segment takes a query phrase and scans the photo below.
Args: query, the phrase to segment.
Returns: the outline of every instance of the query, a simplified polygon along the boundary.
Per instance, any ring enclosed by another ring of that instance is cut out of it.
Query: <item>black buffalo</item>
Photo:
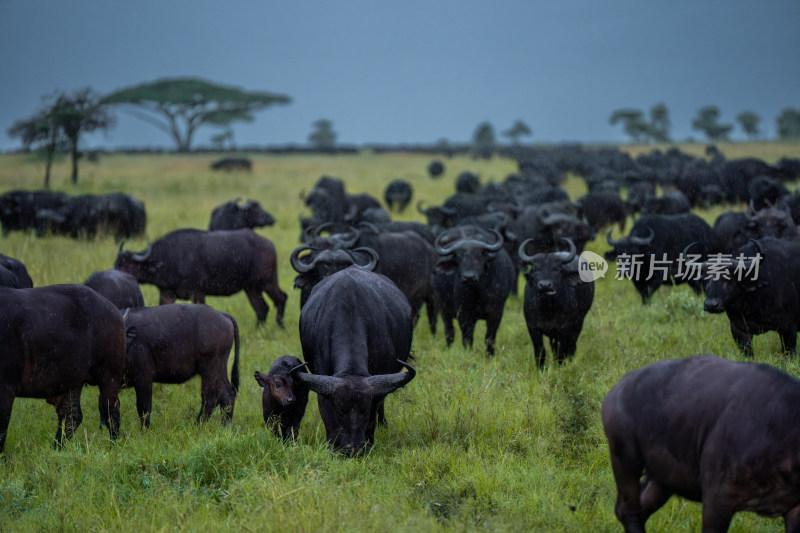
[[[411,201],[413,194],[413,189],[411,184],[406,180],[398,178],[390,182],[386,187],[384,191],[384,200],[390,211],[395,209],[399,212],[402,213]]]
[[[696,259],[700,262],[710,254],[723,252],[723,248],[712,228],[700,217],[691,213],[676,215],[644,215],[637,220],[628,236],[616,240],[611,238],[611,231],[607,235],[607,242],[614,247],[605,254],[608,260],[618,259],[618,271],[633,282],[642,299],[642,303],[646,303],[652,294],[663,284],[673,280],[676,284],[687,283],[698,294],[703,290],[703,282],[692,275],[682,275],[688,273],[686,259]],[[684,252],[691,246],[691,255]]]
[[[525,252],[526,242],[522,243],[519,249],[519,256],[528,267],[524,274],[527,281],[524,296],[524,316],[534,349],[537,365],[541,368],[544,364],[546,356],[543,335],[549,338],[554,358],[561,365],[567,357],[573,357],[585,317],[591,307],[594,294],[594,281],[585,282],[580,277],[580,259],[576,252],[576,247],[570,240],[566,240],[570,251],[530,255]]]
[[[800,275],[796,269],[800,261],[800,243],[771,238],[766,238],[747,244],[733,253],[732,257],[718,263],[715,276],[710,270],[710,261],[703,265],[707,276],[712,276],[708,283],[704,309],[710,313],[726,313],[729,320],[732,336],[745,355],[753,356],[752,339],[753,335],[777,330],[785,351],[795,353],[797,332],[800,322]],[[756,269],[753,263],[760,256]]]
[[[180,384],[197,375],[201,376],[201,408],[197,418],[198,422],[207,420],[218,405],[222,413],[224,423],[230,422],[233,414],[236,392],[239,386],[239,331],[237,323],[231,315],[217,311],[207,305],[189,304],[171,304],[162,306],[131,309],[124,314],[127,340],[127,363],[125,371],[125,386],[136,390],[137,411],[143,426],[149,427],[152,404],[152,387],[154,382]],[[234,357],[230,381],[227,376],[227,363],[232,347],[234,351]]]
[[[28,273],[27,269],[23,263],[17,259],[0,253],[0,286],[14,288],[33,288],[33,282]]]
[[[56,446],[61,446],[62,438],[69,439],[82,421],[80,396],[85,383],[99,386],[101,419],[106,417],[112,440],[118,435],[120,419],[118,392],[122,384],[125,365],[125,329],[122,316],[112,303],[84,285],[54,285],[36,288],[16,289],[0,287],[0,343],[3,347],[0,357],[0,454],[3,450],[14,400],[18,397],[46,399],[55,406],[58,417],[58,428],[55,439]]]
[[[266,320],[269,309],[261,294],[265,291],[277,308],[276,324],[282,326],[287,295],[278,286],[277,254],[272,242],[248,229],[228,231],[206,231],[191,229],[182,229],[166,234],[140,253],[119,250],[114,267],[135,277],[139,283],[153,284],[159,288],[161,304],[172,303],[177,299],[190,299],[195,303],[204,303],[206,295],[225,296],[244,291],[256,313],[258,321],[262,323]]]
[[[213,209],[209,225],[209,230],[231,230],[243,228],[248,228],[252,229],[257,227],[272,226],[275,222],[275,218],[269,213],[263,210],[259,202],[249,199],[242,203],[237,199],[218,206]]]
[[[252,160],[245,158],[223,158],[211,163],[210,167],[212,170],[223,171],[232,171],[237,170],[248,171],[248,172],[252,170]]]
[[[783,516],[786,531],[800,531],[800,463],[796,459],[800,433],[796,421],[800,415],[800,382],[784,372],[768,365],[734,362],[706,355],[674,360],[660,361],[628,373],[610,390],[602,404],[602,420],[609,447],[612,468],[617,487],[616,515],[627,532],[644,532],[647,519],[667,502],[673,494],[702,504],[702,531],[726,532],[736,511],[749,511],[770,517]]]
[[[305,360],[313,374],[294,372],[293,377],[317,393],[320,413],[325,426],[328,440],[336,449],[351,456],[365,452],[372,446],[378,415],[383,412],[384,397],[412,381],[416,371],[406,362],[409,358],[412,338],[411,310],[404,295],[387,277],[353,266],[321,280],[314,289],[300,316],[300,339]],[[409,372],[401,372],[404,366]]]
[[[141,290],[137,281],[132,275],[115,269],[101,271],[92,273],[86,280],[84,284],[99,293],[113,303],[118,309],[123,310],[127,308],[136,308],[145,306],[144,299]]]
[[[263,388],[262,397],[262,410],[265,423],[272,428],[276,435],[286,440],[296,438],[299,434],[299,426],[304,415],[308,400],[308,388],[292,377],[292,370],[296,368],[298,372],[304,372],[303,363],[296,357],[287,355],[280,357],[274,361],[267,375],[255,370],[254,377],[259,386]]]
[[[496,336],[502,319],[505,303],[516,281],[516,273],[508,253],[503,249],[504,239],[497,231],[490,231],[476,226],[468,225],[450,229],[440,234],[435,243],[435,248],[439,256],[432,275],[432,285],[439,297],[440,309],[444,322],[446,342],[448,346],[454,341],[453,320],[457,318],[462,336],[462,342],[465,347],[473,345],[474,329],[478,320],[486,320],[486,331],[485,344],[489,355],[493,355]]]

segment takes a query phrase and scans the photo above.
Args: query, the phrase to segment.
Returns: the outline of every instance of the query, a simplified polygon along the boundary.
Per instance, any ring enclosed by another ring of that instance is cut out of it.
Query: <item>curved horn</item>
[[[527,245],[535,239],[532,237],[527,239],[521,243],[518,249],[518,254],[521,260],[526,263],[531,263],[535,255],[529,255],[524,251]]]
[[[376,268],[379,260],[379,256],[377,252],[372,248],[368,247],[360,247],[352,250],[347,250],[348,253],[353,260],[354,264],[362,268],[372,271]],[[365,265],[359,264],[355,257],[354,252],[365,252],[371,256],[370,262]]]
[[[494,243],[489,243],[485,241],[481,240],[482,246],[488,251],[497,251],[501,249],[504,243],[504,239],[500,232],[494,229],[488,230],[488,231],[495,235],[496,239]]]
[[[629,236],[628,238],[630,243],[637,245],[642,245],[646,246],[650,244],[655,237],[655,233],[653,229],[648,226],[649,235],[647,237],[643,237]]]
[[[462,239],[457,239],[452,243],[448,246],[443,246],[442,243],[443,238],[447,235],[447,232],[443,232],[436,238],[434,242],[434,246],[438,254],[442,255],[446,255],[451,253],[457,248],[459,244]]]
[[[569,252],[557,252],[557,254],[562,263],[568,263],[572,261],[575,257],[577,253],[576,246],[571,238],[562,238],[559,240],[564,241],[568,244],[569,248]]]
[[[370,222],[366,221],[360,221],[356,226],[357,229],[364,228],[376,234],[380,233],[380,231],[376,225]]]
[[[131,259],[137,262],[142,262],[148,260],[152,252],[152,246],[148,243],[147,248],[143,252],[132,254]]]
[[[617,245],[622,243],[625,239],[624,238],[618,239],[613,239],[611,236],[612,230],[609,230],[606,236],[607,243],[612,246],[617,246]]]
[[[689,250],[699,242],[695,241],[694,241],[687,246],[686,246],[682,252],[682,256],[685,258],[688,254]]]
[[[343,379],[338,377],[296,372],[292,377],[302,383],[311,390],[322,396],[329,396],[335,391],[336,385]]]
[[[123,252],[123,248],[125,241],[121,241],[118,249],[118,254],[122,253]]]
[[[549,211],[544,208],[539,208],[536,213],[536,217],[538,222],[542,225],[547,225],[545,222],[545,218],[549,216],[550,215]]]
[[[238,196],[231,202],[234,204],[238,206],[242,199],[240,196]]]
[[[294,367],[290,369],[290,376],[295,379],[295,374],[299,372],[301,368],[306,367],[307,369],[308,365],[308,362],[303,362],[303,363]]]
[[[755,209],[753,199],[750,199],[747,210],[746,209],[745,214],[746,218],[750,221],[754,221],[757,220],[756,214],[757,210]]]
[[[313,269],[319,257],[315,257],[310,263],[306,263],[300,260],[299,254],[306,250],[311,250],[316,251],[316,249],[309,246],[301,246],[294,249],[290,257],[290,262],[293,268],[299,273],[307,273]]]
[[[416,205],[417,209],[420,214],[427,215],[427,209],[423,209],[424,204],[424,200],[419,200]]]
[[[371,388],[374,395],[379,396],[384,396],[389,394],[413,380],[416,374],[416,371],[413,366],[399,359],[396,361],[409,371],[390,374],[372,376],[366,379]]]
[[[348,233],[335,234],[330,237],[335,241],[335,248],[349,248],[354,245],[360,237],[360,231],[354,228]]]

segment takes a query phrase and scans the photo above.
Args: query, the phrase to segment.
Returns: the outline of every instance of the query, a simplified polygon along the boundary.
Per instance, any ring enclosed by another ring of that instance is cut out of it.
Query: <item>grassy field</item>
[[[483,182],[502,179],[516,168],[509,160],[447,159],[445,176],[432,181],[425,170],[429,156],[364,154],[356,156],[253,156],[253,173],[215,174],[207,169],[214,155],[109,155],[81,167],[81,184],[70,187],[66,160],[53,167],[53,188],[73,194],[124,191],[143,199],[148,211],[148,237],[125,243],[126,249],[139,250],[168,231],[183,227],[206,228],[212,207],[238,196],[258,199],[277,219],[275,226],[258,230],[278,247],[281,288],[289,294],[284,330],[275,327],[273,306],[266,326],[258,327],[245,295],[209,299],[208,304],[235,315],[242,331],[242,384],[231,427],[221,427],[218,413],[203,427],[193,423],[200,406],[198,378],[183,385],[155,385],[151,429],[140,430],[132,389],[121,392],[123,436],[113,445],[99,425],[94,388],[83,394],[84,424],[61,452],[51,448],[57,416],[44,400],[16,399],[4,456],[0,461],[0,531],[475,531],[621,531],[614,515],[615,489],[599,415],[603,395],[628,371],[657,360],[706,352],[740,360],[724,316],[703,314],[701,300],[685,287],[663,287],[644,308],[631,282],[598,279],[594,304],[586,320],[575,359],[562,367],[551,365],[537,371],[522,312],[522,297],[510,297],[497,340],[497,355],[489,360],[483,352],[484,323],[478,324],[475,349],[445,348],[443,335],[432,336],[423,321],[416,329],[413,347],[418,378],[386,400],[388,427],[379,428],[373,450],[364,458],[348,459],[329,453],[313,394],[297,442],[284,445],[265,428],[261,413],[261,390],[251,376],[254,370],[267,371],[273,359],[286,353],[302,357],[298,337],[299,293],[292,290],[294,274],[288,259],[300,236],[298,214],[305,211],[297,193],[309,190],[322,174],[344,178],[349,193],[368,192],[378,197],[391,178],[405,178],[413,184],[416,198],[435,205],[452,193],[455,175],[466,169],[480,174]],[[112,268],[118,245],[111,238],[91,242],[16,234],[0,238],[0,252],[23,260],[36,285],[83,281],[92,271]],[[1,155],[0,190],[41,187],[43,165],[22,155]],[[700,530],[700,505],[674,498],[648,522],[651,531]],[[757,156],[769,161],[800,154],[797,144],[720,145],[728,157]],[[780,356],[777,334],[755,338],[756,358],[800,376],[798,361]],[[735,518],[731,531],[779,531],[783,522],[742,513]],[[574,199],[586,191],[581,179],[570,177],[564,185]],[[601,254],[609,247],[601,236],[587,248]],[[147,305],[157,304],[157,290],[143,286]],[[412,208],[398,219],[418,220],[422,217]],[[711,221],[722,209],[699,213]],[[684,149],[700,155],[702,145]]]

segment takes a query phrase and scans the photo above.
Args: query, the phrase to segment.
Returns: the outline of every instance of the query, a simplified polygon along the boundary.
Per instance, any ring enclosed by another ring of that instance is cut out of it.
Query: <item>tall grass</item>
[[[483,350],[484,325],[479,325],[474,349],[462,349],[459,339],[447,350],[441,331],[434,337],[423,320],[416,328],[413,347],[418,377],[387,400],[388,426],[378,429],[374,448],[366,458],[348,459],[329,453],[313,394],[297,443],[284,444],[265,428],[261,414],[260,389],[250,376],[284,353],[302,357],[298,340],[299,294],[292,290],[293,272],[287,259],[299,238],[300,190],[308,191],[323,173],[345,179],[349,193],[367,192],[380,197],[387,182],[400,176],[412,182],[417,198],[436,205],[452,192],[456,174],[469,169],[481,175],[483,181],[501,180],[516,167],[508,160],[473,161],[467,158],[446,159],[446,175],[431,181],[425,170],[429,157],[363,154],[358,156],[253,156],[254,172],[219,174],[207,170],[213,155],[104,156],[98,164],[84,163],[78,187],[68,186],[66,162],[54,168],[54,188],[71,193],[125,191],[143,199],[148,209],[148,236],[124,244],[129,249],[143,249],[149,241],[179,227],[206,228],[212,207],[238,196],[258,199],[278,220],[274,226],[258,230],[278,247],[281,286],[289,295],[284,329],[276,328],[273,308],[265,326],[259,326],[244,294],[208,300],[209,305],[235,315],[241,327],[243,381],[230,427],[221,427],[218,414],[202,427],[193,422],[200,407],[198,378],[183,385],[155,385],[151,429],[140,429],[133,390],[121,392],[123,436],[114,444],[99,427],[95,389],[87,387],[82,398],[85,422],[61,452],[50,448],[56,419],[52,406],[39,399],[16,399],[4,455],[0,462],[0,531],[232,531],[472,531],[620,531],[613,512],[616,493],[598,411],[605,393],[625,372],[657,360],[704,352],[741,360],[724,317],[702,313],[702,300],[685,287],[662,287],[645,307],[631,284],[608,277],[597,281],[595,300],[584,326],[574,361],[537,370],[522,313],[522,296],[509,298],[497,342],[497,356],[488,359]],[[93,271],[112,267],[118,244],[109,239],[91,242],[16,233],[0,238],[0,252],[24,260],[36,285],[82,281]],[[699,530],[701,506],[674,498],[647,523],[652,531]],[[40,187],[42,167],[25,156],[0,155],[0,190]],[[756,358],[800,375],[797,360],[781,357],[778,336],[769,334],[755,338]],[[780,522],[745,513],[737,516],[731,531],[779,530]],[[767,160],[797,155],[797,147],[769,145]],[[720,147],[744,155],[762,156],[763,145]],[[565,185],[574,199],[585,190],[582,180],[570,176]],[[147,304],[156,305],[159,296],[153,287],[143,286]],[[601,254],[607,247],[601,236],[588,247]],[[399,219],[422,220],[412,207]],[[718,211],[701,213],[712,221]]]

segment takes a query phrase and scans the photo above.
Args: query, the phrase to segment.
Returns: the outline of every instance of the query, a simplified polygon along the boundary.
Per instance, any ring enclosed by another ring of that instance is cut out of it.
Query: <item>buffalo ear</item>
[[[254,376],[255,380],[256,380],[260,387],[265,387],[268,385],[269,381],[269,377],[266,375],[258,371],[255,371]]]

